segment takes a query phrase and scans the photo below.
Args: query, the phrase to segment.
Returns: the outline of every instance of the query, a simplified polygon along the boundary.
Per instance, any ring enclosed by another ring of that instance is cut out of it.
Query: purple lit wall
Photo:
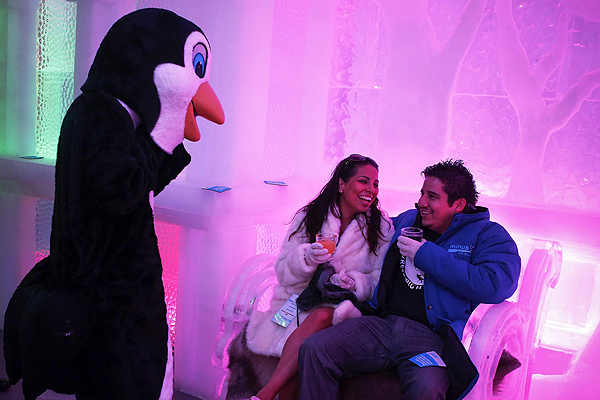
[[[600,388],[600,230],[600,7],[600,0],[322,0],[249,2],[237,0],[137,0],[134,8],[161,7],[170,9],[197,23],[208,35],[213,51],[211,82],[225,109],[226,123],[220,127],[198,120],[202,138],[199,143],[185,143],[193,162],[156,200],[157,235],[163,259],[171,330],[175,346],[175,387],[205,399],[219,398],[223,372],[212,365],[213,343],[219,332],[222,302],[229,284],[241,264],[256,253],[276,254],[292,214],[316,194],[338,160],[353,152],[369,155],[380,164],[381,205],[391,216],[414,206],[421,183],[420,170],[444,158],[462,158],[472,171],[482,194],[480,204],[490,208],[492,219],[503,224],[521,245],[529,238],[556,240],[563,246],[563,266],[557,286],[548,292],[541,344],[534,365],[530,399],[596,398]],[[26,174],[8,172],[6,166],[38,175],[44,173],[51,183],[53,173],[11,158],[12,151],[4,151],[0,175],[0,196],[1,251],[31,268],[33,258],[47,256],[52,184],[38,181]],[[31,258],[7,233],[23,225],[25,209],[39,218],[33,232]],[[27,270],[23,265],[2,288],[2,302]],[[78,1],[78,29],[90,3],[110,8],[110,1]],[[78,88],[84,67],[76,53],[74,84]],[[233,189],[220,194],[200,189],[212,185],[226,185]],[[113,13],[88,13],[108,26]],[[263,180],[284,180],[287,187],[266,186]],[[104,34],[95,33],[89,40],[97,44]],[[7,263],[1,269],[15,268]]]

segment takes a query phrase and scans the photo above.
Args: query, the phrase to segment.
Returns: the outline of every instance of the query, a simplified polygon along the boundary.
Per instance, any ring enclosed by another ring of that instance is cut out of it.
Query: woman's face
[[[357,169],[356,174],[346,182],[340,179],[340,211],[343,218],[348,217],[353,218],[356,214],[366,212],[378,195],[379,189],[378,171],[374,166],[367,164],[361,166]]]

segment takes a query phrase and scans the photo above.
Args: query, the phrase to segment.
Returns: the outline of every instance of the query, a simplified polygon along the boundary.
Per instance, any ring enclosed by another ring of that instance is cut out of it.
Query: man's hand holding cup
[[[401,236],[398,237],[397,241],[397,245],[399,249],[401,254],[406,257],[412,262],[419,248],[427,241],[422,238],[423,233],[421,229],[412,227],[407,227],[401,229]]]

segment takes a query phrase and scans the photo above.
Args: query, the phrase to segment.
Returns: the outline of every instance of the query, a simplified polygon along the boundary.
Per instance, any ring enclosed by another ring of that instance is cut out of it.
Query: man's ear
[[[464,198],[460,198],[456,200],[455,201],[453,205],[453,206],[455,210],[454,212],[457,213],[462,213],[464,210],[467,204],[465,199]]]

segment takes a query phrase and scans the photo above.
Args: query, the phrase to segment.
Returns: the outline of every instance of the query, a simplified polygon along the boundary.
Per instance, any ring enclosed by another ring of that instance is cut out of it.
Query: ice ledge
[[[182,184],[176,181],[170,184],[155,200],[156,220],[195,229],[215,231],[234,229],[242,225],[251,225],[290,221],[294,213],[317,194],[322,183],[304,180],[287,180],[288,186],[267,185],[262,181],[253,182],[222,193],[208,191],[195,184]],[[562,207],[552,207],[542,204],[512,204],[500,198],[482,197],[478,203],[491,209],[492,220],[499,222],[511,233],[527,233],[529,237],[572,242],[596,246],[597,228],[600,224],[600,212],[588,212]],[[21,195],[53,200],[54,194],[54,160],[26,160],[16,157],[2,156],[0,160],[0,191]],[[392,217],[413,206],[418,199],[418,191],[382,190],[379,196],[383,207]]]
[[[233,229],[242,225],[266,224],[276,222],[289,222],[294,212],[311,199],[320,190],[312,183],[298,180],[288,182],[288,186],[267,185],[262,180],[221,193],[205,190],[195,184],[189,185],[173,181],[155,200],[155,217],[159,221],[197,229],[210,231]],[[0,191],[4,192],[50,200],[54,200],[54,186],[55,160],[27,160],[14,156],[1,156],[0,161]]]

